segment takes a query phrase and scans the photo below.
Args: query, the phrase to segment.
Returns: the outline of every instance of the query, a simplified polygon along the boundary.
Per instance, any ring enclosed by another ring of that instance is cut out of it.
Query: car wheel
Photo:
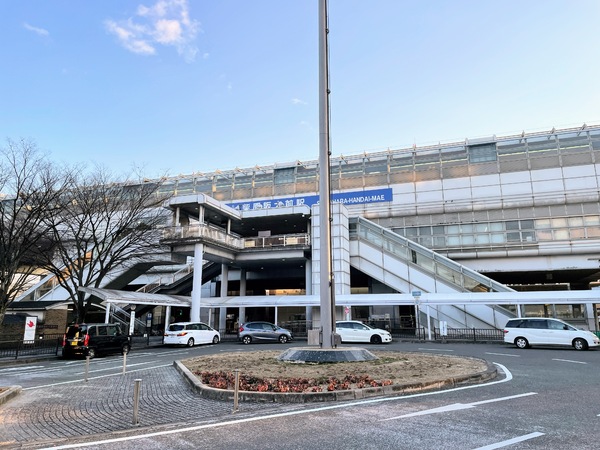
[[[97,353],[95,349],[93,348],[89,348],[86,355],[87,357],[88,355],[91,360],[97,356]]]
[[[219,342],[219,338],[216,334],[213,338],[212,343],[214,344],[218,344]]]
[[[285,335],[281,335],[279,338],[279,342],[283,344],[287,343],[288,339],[289,338]]]
[[[371,344],[380,344],[382,343],[382,339],[381,336],[377,335],[373,335],[370,340]]]
[[[130,345],[128,344],[124,344],[122,347],[122,354],[128,354],[130,350]]]
[[[187,346],[189,347],[193,347],[195,343],[193,338],[190,338],[187,342]]]
[[[252,342],[252,338],[249,336],[244,336],[242,339],[243,344],[250,344]]]
[[[517,347],[521,349],[524,349],[529,347],[529,344],[526,338],[522,337],[517,337],[514,342]]]
[[[578,338],[573,341],[573,347],[577,350],[587,350],[588,348],[588,344],[584,339]]]

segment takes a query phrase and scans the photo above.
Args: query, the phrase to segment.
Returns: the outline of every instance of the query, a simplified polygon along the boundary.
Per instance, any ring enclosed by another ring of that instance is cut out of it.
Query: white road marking
[[[418,348],[418,350],[429,351],[446,352],[453,352],[456,350],[446,349],[442,349],[422,348]]]
[[[45,367],[43,366],[20,366],[18,367],[13,367],[4,369],[0,369],[0,373],[11,372],[19,371],[19,372],[31,370],[32,369],[37,369]]]
[[[475,449],[473,450],[491,450],[500,448],[504,447],[527,440],[542,436],[545,434],[538,432],[534,432],[529,434],[518,437],[486,446]]]
[[[560,359],[554,359],[554,358],[551,360],[556,361],[567,362],[581,364],[587,364],[587,362],[576,361],[572,360]]]
[[[479,405],[513,399],[538,394],[534,392],[530,392],[506,397],[492,399],[476,402],[466,404],[458,403],[453,404],[437,408],[430,409],[393,417],[379,420],[381,421],[387,421],[396,419],[413,417],[433,414],[468,409],[473,408]]]
[[[522,355],[512,354],[497,353],[491,352],[485,352],[485,354],[501,356],[515,357],[519,357]]]
[[[24,391],[31,390],[60,385],[76,383],[80,383],[84,381],[82,379],[73,380],[69,381],[54,383],[45,385],[35,386],[21,389]],[[167,365],[162,365],[133,370],[127,370],[127,373],[131,373],[153,369],[164,367],[172,367],[172,364],[165,364]],[[119,373],[110,374],[93,377],[88,377],[88,381],[89,380],[104,378],[114,376],[121,376],[122,374],[120,370]]]
[[[92,373],[105,371],[114,370],[122,370],[122,365],[118,366],[114,366],[101,369],[93,370],[88,371],[88,373]],[[134,364],[127,364],[126,368],[149,364],[150,364],[154,363],[149,361],[147,362],[140,363]],[[75,373],[75,375],[81,375],[86,373],[84,372],[77,372],[79,373]]]
[[[374,399],[356,401],[314,408],[260,416],[217,423],[193,426],[184,428],[124,437],[92,442],[78,443],[46,448],[40,450],[57,450],[88,447],[96,445],[109,444],[175,434],[225,426],[264,420],[273,420],[281,417],[292,416],[337,409],[343,409],[361,405],[395,401],[402,401],[406,399],[443,394],[449,392],[478,388],[511,381],[513,377],[510,371],[504,366],[494,362],[505,373],[506,377],[502,380],[492,382],[484,384],[472,385],[439,391],[435,391],[397,397],[380,398]]]

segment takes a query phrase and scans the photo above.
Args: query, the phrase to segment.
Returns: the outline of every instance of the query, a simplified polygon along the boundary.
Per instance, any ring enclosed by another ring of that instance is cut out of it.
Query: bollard
[[[134,388],[133,411],[133,425],[138,425],[139,423],[139,403],[140,397],[141,379],[135,379],[134,382]]]
[[[89,367],[90,361],[90,356],[88,355],[86,356],[85,373],[85,382],[88,382]]]
[[[234,372],[235,374],[234,395],[234,405],[232,413],[235,413],[239,411],[238,403],[239,391],[239,371],[237,368]]]
[[[124,375],[126,372],[126,361],[127,353],[124,352],[123,355],[123,361],[122,374]]]

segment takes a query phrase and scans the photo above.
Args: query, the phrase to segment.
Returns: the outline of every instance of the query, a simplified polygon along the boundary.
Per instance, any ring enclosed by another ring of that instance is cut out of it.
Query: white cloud
[[[199,22],[189,18],[188,0],[159,0],[153,6],[139,5],[136,10],[135,17],[123,21],[105,20],[106,31],[116,36],[123,47],[136,54],[151,55],[157,54],[157,46],[170,46],[175,47],[178,53],[188,62],[194,61],[198,50],[194,43],[200,28]]]
[[[297,105],[301,104],[302,105],[307,105],[307,102],[306,102],[302,100],[297,98],[293,98],[291,101],[292,104]]]
[[[26,30],[31,31],[39,35],[44,37],[49,36],[49,32],[45,29],[37,27],[35,27],[27,23],[23,23],[23,26]]]

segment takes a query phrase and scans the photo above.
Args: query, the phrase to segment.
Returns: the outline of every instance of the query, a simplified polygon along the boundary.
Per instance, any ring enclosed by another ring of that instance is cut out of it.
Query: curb
[[[22,387],[20,386],[9,386],[7,390],[3,392],[0,393],[0,405],[2,405],[7,402],[21,393]]]
[[[415,393],[446,389],[465,385],[482,383],[494,379],[498,374],[497,367],[484,360],[473,358],[465,358],[485,362],[487,369],[477,373],[462,376],[422,383],[418,382],[392,385],[387,386],[326,392],[313,392],[303,393],[238,391],[238,401],[245,401],[283,403],[300,403],[355,400],[381,396],[398,396]],[[234,390],[225,390],[210,387],[200,382],[196,376],[179,361],[174,361],[174,366],[191,386],[197,392],[204,398],[226,401],[234,401]]]

